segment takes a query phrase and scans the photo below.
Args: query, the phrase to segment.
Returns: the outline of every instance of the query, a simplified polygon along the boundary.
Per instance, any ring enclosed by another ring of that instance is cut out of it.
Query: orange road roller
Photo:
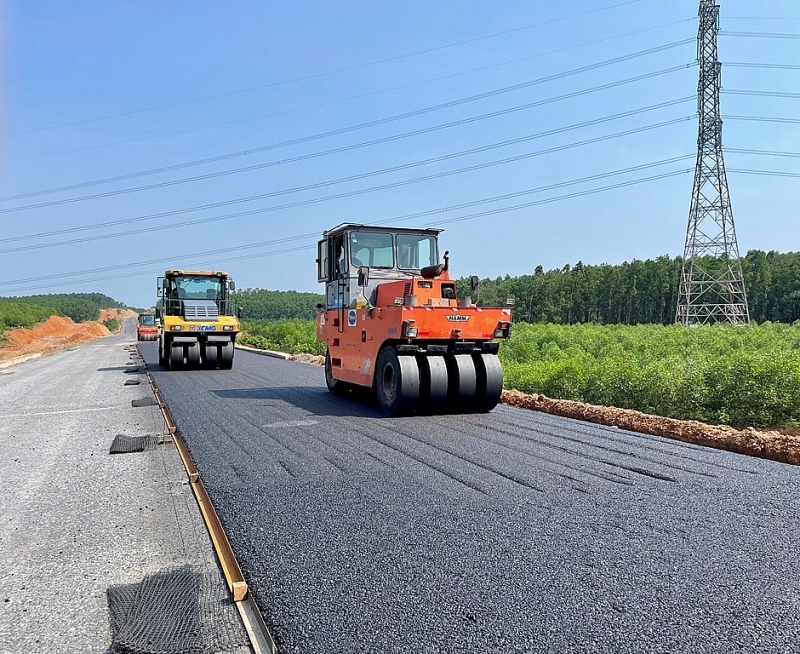
[[[373,388],[382,411],[387,415],[426,414],[491,411],[499,401],[503,386],[502,369],[498,358],[499,340],[511,337],[513,299],[501,307],[479,307],[470,296],[457,297],[455,280],[450,277],[448,251],[440,261],[438,247],[439,229],[420,229],[344,224],[325,232],[318,244],[318,280],[325,283],[325,303],[318,305],[317,340],[326,343],[325,376],[329,390],[340,395],[356,387]],[[471,277],[471,293],[478,298],[478,277]]]

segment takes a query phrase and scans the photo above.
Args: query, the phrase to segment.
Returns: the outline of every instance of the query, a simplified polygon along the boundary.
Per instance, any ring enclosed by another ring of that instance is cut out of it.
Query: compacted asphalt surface
[[[800,532],[800,468],[500,405],[491,414],[384,418],[369,397],[339,398],[326,391],[322,368],[238,351],[232,371],[168,371],[159,367],[154,343],[139,346],[201,473],[248,582],[281,653],[516,652],[800,652],[800,578],[797,552]]]

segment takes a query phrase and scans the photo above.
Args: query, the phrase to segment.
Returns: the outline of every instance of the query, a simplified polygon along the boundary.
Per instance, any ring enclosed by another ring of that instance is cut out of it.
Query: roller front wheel
[[[331,359],[329,351],[326,351],[325,366],[324,364],[326,386],[330,392],[338,395],[342,395],[349,391],[352,385],[337,379],[333,376]]]

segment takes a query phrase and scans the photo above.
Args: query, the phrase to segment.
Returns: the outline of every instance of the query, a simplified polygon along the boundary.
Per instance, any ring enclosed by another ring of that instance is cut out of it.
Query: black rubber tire
[[[216,368],[218,364],[219,354],[219,349],[217,345],[213,343],[206,343],[204,351],[204,363],[205,367],[210,368]]]
[[[420,355],[417,359],[420,373],[420,388],[418,409],[420,413],[433,414],[443,413],[446,409],[448,392],[448,371],[444,357]]]
[[[491,411],[499,402],[503,388],[503,377],[502,368],[497,355],[493,354],[474,354],[473,358],[475,366],[477,382],[473,411],[483,413]]]
[[[169,351],[169,368],[174,371],[181,369],[184,367],[183,346],[175,346],[171,345]]]
[[[445,359],[448,371],[448,408],[454,412],[469,412],[475,399],[477,383],[475,366],[471,355],[466,354],[460,355],[447,355]]]
[[[200,366],[200,342],[196,342],[186,347],[186,354],[187,366],[190,368],[196,368]]]
[[[393,347],[386,347],[380,352],[376,364],[374,384],[378,404],[382,412],[388,416],[403,415],[413,412],[417,407],[419,398],[420,382],[419,370],[416,357],[412,356],[399,356]]]
[[[219,365],[220,369],[231,369],[233,365],[234,353],[234,342],[230,342],[220,346],[220,354]]]
[[[159,359],[158,360],[160,365],[167,368],[169,364],[167,356],[164,354],[164,350],[162,347],[162,342],[159,338],[158,355]],[[168,344],[165,339],[164,341],[168,348]]]
[[[343,395],[350,391],[353,385],[333,378],[330,351],[326,351],[326,355],[324,368],[326,385],[329,391],[337,395]]]

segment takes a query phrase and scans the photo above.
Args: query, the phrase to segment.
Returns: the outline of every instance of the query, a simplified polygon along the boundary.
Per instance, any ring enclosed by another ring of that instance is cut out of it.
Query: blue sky
[[[578,262],[599,264],[683,253],[696,141],[696,0],[578,0],[568,3],[518,2],[247,2],[75,1],[0,0],[0,83],[0,295],[98,291],[135,306],[151,305],[158,271],[173,267],[228,269],[241,288],[317,291],[314,244],[322,231],[344,221],[442,227],[441,247],[450,250],[454,275],[518,275]],[[735,170],[800,172],[798,157],[762,154],[800,152],[800,123],[762,120],[799,117],[800,40],[766,35],[800,33],[800,7],[795,0],[725,0],[721,3],[724,142],[739,249],[798,250],[798,179]],[[735,66],[742,63],[781,64],[782,68]],[[796,96],[753,95],[752,91],[792,94]]]

